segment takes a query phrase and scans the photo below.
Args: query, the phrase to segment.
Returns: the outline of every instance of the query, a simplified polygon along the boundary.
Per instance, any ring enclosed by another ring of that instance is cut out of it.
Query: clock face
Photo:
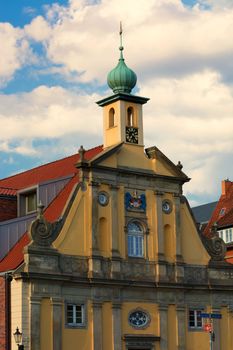
[[[107,205],[109,201],[109,197],[107,193],[105,192],[99,192],[98,197],[98,201],[100,205],[105,206]]]
[[[126,141],[130,143],[138,144],[138,129],[134,127],[126,127]]]
[[[171,213],[172,209],[172,203],[168,200],[164,200],[162,203],[162,208],[163,212],[167,214]]]
[[[150,317],[149,314],[141,310],[135,310],[129,314],[129,316],[128,320],[130,325],[135,328],[144,328],[148,325],[150,321]]]

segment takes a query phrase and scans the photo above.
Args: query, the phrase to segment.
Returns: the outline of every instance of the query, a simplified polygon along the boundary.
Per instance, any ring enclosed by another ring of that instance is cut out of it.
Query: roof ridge
[[[41,168],[46,166],[50,164],[53,164],[58,162],[72,157],[76,155],[78,155],[78,150],[77,153],[75,153],[71,155],[49,162],[45,163],[30,169],[23,171],[19,173],[17,173],[13,175],[0,179],[0,185],[2,180],[3,181],[7,179],[13,178],[21,174],[24,174],[33,170]],[[98,148],[104,146],[102,145],[98,145],[100,146],[96,146],[85,151],[88,152],[92,151]]]

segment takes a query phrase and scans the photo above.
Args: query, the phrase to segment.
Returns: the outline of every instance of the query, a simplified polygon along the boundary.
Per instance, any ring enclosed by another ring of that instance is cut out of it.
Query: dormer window
[[[219,213],[220,216],[224,215],[225,213],[226,208],[221,208],[221,209]]]
[[[33,213],[37,210],[37,188],[35,188],[25,191],[19,193],[19,208],[18,206],[19,211],[19,215],[22,216],[27,215]]]

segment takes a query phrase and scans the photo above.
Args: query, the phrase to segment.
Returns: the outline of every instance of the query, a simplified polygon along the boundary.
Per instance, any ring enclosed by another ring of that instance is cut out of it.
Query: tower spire
[[[119,46],[120,54],[120,59],[123,59],[124,60],[123,56],[123,52],[124,48],[122,42],[122,35],[123,31],[122,27],[122,23],[120,20],[120,29],[119,33],[120,37],[120,48]]]
[[[127,93],[129,94],[136,84],[137,78],[136,74],[129,68],[127,66],[124,61],[123,52],[124,48],[122,44],[122,32],[123,34],[122,26],[122,22],[120,22],[120,29],[119,33],[120,37],[120,44],[119,48],[120,52],[120,56],[119,61],[117,65],[114,69],[109,72],[107,79],[108,84],[115,94],[118,93]]]

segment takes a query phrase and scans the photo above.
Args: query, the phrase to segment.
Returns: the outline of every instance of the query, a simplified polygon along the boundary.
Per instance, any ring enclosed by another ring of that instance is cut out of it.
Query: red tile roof
[[[228,223],[231,217],[233,218],[233,211],[232,213],[233,205],[233,182],[228,181],[228,187],[226,193],[221,195],[210,220],[204,232],[205,236],[211,236],[211,228],[215,222],[222,225],[223,222],[225,217]]]
[[[218,228],[220,227],[224,227],[233,226],[233,207],[226,213],[226,214],[217,221]],[[231,205],[233,206],[233,204]]]
[[[57,161],[49,163],[2,180],[0,180],[0,186],[4,186],[13,187],[19,189],[23,189],[44,181],[50,180],[69,175],[74,174],[74,175],[54,200],[50,204],[46,209],[44,213],[45,216],[48,221],[52,222],[56,220],[62,215],[73,189],[78,182],[78,170],[75,165],[79,159],[79,155],[76,154]],[[23,249],[29,242],[29,238],[26,232],[4,258],[0,263],[0,272],[12,270],[18,267],[23,261]],[[85,152],[85,159],[90,160],[102,151],[102,146],[98,146]]]
[[[78,170],[75,166],[79,159],[79,155],[77,152],[76,154],[53,162],[46,164],[40,166],[26,171],[9,177],[4,179],[0,180],[0,187],[4,187],[16,189],[21,189],[29,187],[37,184],[42,182],[54,179],[59,178],[77,173]],[[86,159],[89,160],[102,151],[102,145],[86,151],[85,156]]]
[[[9,197],[16,196],[17,194],[17,190],[15,189],[10,188],[0,187],[0,196],[11,196]]]

